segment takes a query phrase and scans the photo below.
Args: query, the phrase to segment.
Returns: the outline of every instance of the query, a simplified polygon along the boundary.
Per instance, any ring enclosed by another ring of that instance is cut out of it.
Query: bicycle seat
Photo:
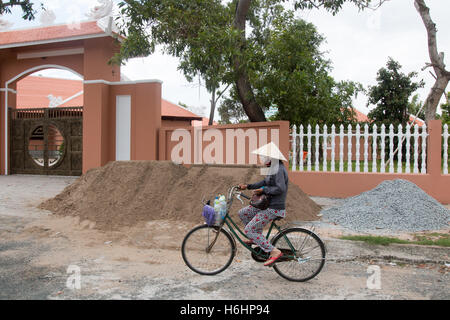
[[[278,221],[283,219],[283,217],[278,217],[273,220],[274,221]]]

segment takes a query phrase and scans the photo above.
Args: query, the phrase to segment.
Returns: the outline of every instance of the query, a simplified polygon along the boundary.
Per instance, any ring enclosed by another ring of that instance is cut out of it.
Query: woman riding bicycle
[[[264,226],[268,225],[278,217],[285,218],[285,202],[288,189],[288,173],[282,161],[286,161],[285,157],[274,143],[270,143],[259,149],[253,152],[261,156],[262,161],[266,167],[270,168],[264,180],[251,184],[239,184],[241,190],[250,189],[253,193],[258,195],[265,194],[269,196],[269,204],[267,209],[263,210],[250,206],[245,207],[239,211],[239,216],[245,225],[244,231],[249,239],[245,243],[258,245],[264,252],[270,253],[269,259],[264,264],[264,266],[270,266],[283,255],[281,251],[273,246],[262,234]]]

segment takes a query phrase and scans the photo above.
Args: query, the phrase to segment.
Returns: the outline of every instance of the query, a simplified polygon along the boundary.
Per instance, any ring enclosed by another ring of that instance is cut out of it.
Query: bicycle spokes
[[[325,261],[325,248],[319,237],[310,231],[302,228],[290,228],[284,230],[274,238],[273,245],[283,252],[285,258],[274,264],[274,270],[286,279],[293,281],[306,281],[316,276],[321,270]]]

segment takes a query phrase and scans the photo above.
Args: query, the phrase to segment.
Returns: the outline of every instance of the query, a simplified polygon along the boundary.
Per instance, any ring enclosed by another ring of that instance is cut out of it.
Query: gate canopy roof
[[[50,26],[35,28],[37,27],[0,32],[0,49],[20,47],[69,41],[86,39],[100,37],[112,36],[113,34],[117,34],[117,30],[111,18],[107,17],[108,20],[103,19],[95,21],[80,22],[79,24],[65,24]]]

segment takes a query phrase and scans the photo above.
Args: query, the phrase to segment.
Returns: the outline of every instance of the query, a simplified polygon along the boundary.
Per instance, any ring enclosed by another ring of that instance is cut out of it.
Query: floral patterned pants
[[[248,238],[252,240],[254,244],[258,245],[264,252],[271,252],[274,248],[271,244],[265,237],[262,233],[264,227],[271,223],[275,218],[280,217],[285,217],[285,210],[270,209],[262,210],[256,208],[251,206],[247,206],[242,209],[238,212],[240,218],[243,222],[245,226],[244,232]]]

